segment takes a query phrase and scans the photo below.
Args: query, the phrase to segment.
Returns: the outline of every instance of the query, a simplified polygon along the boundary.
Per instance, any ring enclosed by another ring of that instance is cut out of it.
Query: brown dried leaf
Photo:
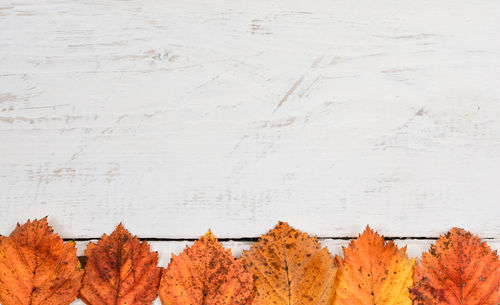
[[[178,256],[173,255],[170,264],[163,274],[159,290],[160,299],[164,305],[251,305],[253,290],[253,283],[251,274],[246,271],[240,261],[233,257],[230,249],[224,249],[221,244],[217,241],[210,230],[196,242],[192,247],[188,247]]]
[[[120,223],[109,237],[105,233],[97,244],[90,242],[85,252],[87,259],[83,284],[79,297],[88,305],[144,305],[151,304],[155,298],[161,274],[161,268],[157,267],[158,257],[156,252],[150,252],[150,246],[145,242],[140,242],[136,236],[132,236]]]
[[[337,267],[335,260],[326,249],[321,247],[316,238],[296,230],[283,222],[279,222],[276,227],[265,235],[261,236],[260,240],[252,246],[250,250],[243,252],[242,258],[246,269],[253,273],[256,290],[254,305],[332,305],[334,294],[334,286]]]

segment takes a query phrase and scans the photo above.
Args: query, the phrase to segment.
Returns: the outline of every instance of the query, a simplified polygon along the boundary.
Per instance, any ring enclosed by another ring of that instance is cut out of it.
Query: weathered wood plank
[[[484,237],[500,237],[500,211],[498,207],[500,171],[500,35],[499,0],[397,1],[393,0],[325,1],[246,1],[240,0],[130,1],[3,0],[0,11],[0,235],[10,232],[15,222],[46,215],[63,237],[98,237],[123,220],[132,232],[142,237],[195,238],[211,227],[220,237],[252,237],[268,231],[280,218],[309,233],[324,236],[351,236],[361,232],[367,222],[388,236],[436,236],[454,226],[462,226]]]

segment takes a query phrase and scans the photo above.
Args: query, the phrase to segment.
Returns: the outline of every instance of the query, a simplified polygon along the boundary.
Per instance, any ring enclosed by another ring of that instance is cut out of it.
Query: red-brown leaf
[[[150,305],[156,297],[157,289],[161,273],[161,268],[157,267],[158,257],[156,252],[150,252],[150,246],[145,242],[140,242],[137,237],[133,236],[120,224],[109,237],[105,233],[97,244],[89,243],[85,253],[87,259],[83,284],[79,297],[88,305]]]
[[[449,232],[439,238],[436,243],[432,245],[428,253],[423,253],[421,261],[416,266],[414,272],[414,285],[410,290],[414,305],[500,305],[500,262],[496,251],[492,251],[487,244],[463,229],[454,228]]]

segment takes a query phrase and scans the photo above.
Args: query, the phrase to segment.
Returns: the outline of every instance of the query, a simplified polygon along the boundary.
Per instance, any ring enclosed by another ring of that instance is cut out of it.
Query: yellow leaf
[[[363,234],[351,242],[347,248],[343,247],[344,259],[336,258],[339,262],[339,270],[336,290],[335,305],[412,305],[408,288],[412,285],[413,267],[416,259],[409,259],[406,253],[406,247],[400,249],[391,241],[385,243],[384,238],[367,227]]]

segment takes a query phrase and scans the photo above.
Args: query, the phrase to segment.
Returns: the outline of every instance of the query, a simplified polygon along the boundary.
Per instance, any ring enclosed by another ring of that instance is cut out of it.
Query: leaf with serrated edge
[[[253,244],[249,251],[243,251],[242,258],[246,269],[253,274],[256,290],[254,305],[328,305],[332,304],[334,293],[334,286],[337,267],[335,260],[330,254],[326,248],[322,248],[316,237],[312,237],[293,228],[284,222],[279,222],[276,227],[261,237],[257,243]]]
[[[368,227],[356,240],[352,240],[348,247],[343,247],[344,259],[337,258],[339,265],[336,290],[335,305],[412,305],[408,290],[412,284],[413,268],[416,259],[409,259],[406,253],[406,247],[399,248],[391,241],[385,242],[384,237],[379,235]]]
[[[157,267],[158,257],[157,252],[150,252],[150,248],[147,242],[140,242],[136,236],[132,236],[120,223],[112,234],[108,236],[104,234],[97,244],[89,243],[85,252],[87,259],[83,284],[79,297],[88,305],[147,305],[152,303],[156,297],[157,290],[161,273],[161,268]]]
[[[421,261],[416,265],[414,273],[415,284],[410,290],[414,305],[500,305],[500,262],[496,251],[492,251],[486,242],[481,242],[480,238],[460,228],[454,228],[437,240],[435,244],[431,245],[429,252],[424,252]]]
[[[206,234],[196,241],[192,247],[188,247],[178,256],[173,255],[170,263],[162,277],[159,290],[159,295],[163,305],[168,305],[251,305],[253,290],[253,283],[251,274],[246,271],[240,261],[232,256],[231,250],[224,249],[209,230]]]
[[[19,223],[15,230],[7,237],[0,236],[0,303],[4,305],[66,305],[71,303],[76,297],[80,288],[83,271],[76,255],[76,249],[73,242],[64,243],[58,235],[53,233],[46,217],[40,220],[29,221],[20,227]]]

